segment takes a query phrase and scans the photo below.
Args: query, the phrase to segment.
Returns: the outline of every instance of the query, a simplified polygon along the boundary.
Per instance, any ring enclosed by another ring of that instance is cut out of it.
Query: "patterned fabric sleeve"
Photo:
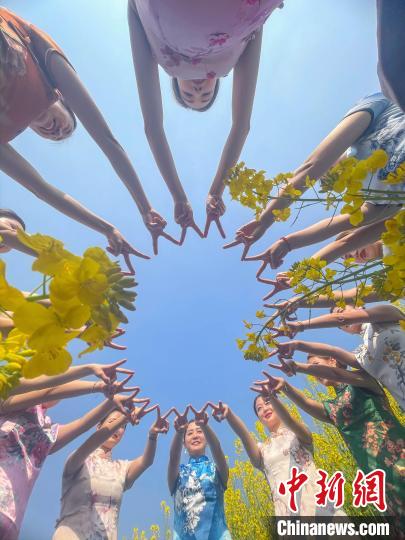
[[[126,481],[128,470],[132,462],[131,460],[118,460],[119,466],[119,471],[120,479],[122,483],[124,492],[126,489],[130,489],[126,486]]]
[[[371,122],[367,130],[363,133],[362,137],[366,136],[373,131],[373,127],[376,119],[391,103],[382,93],[376,93],[367,96],[363,98],[352,108],[345,114],[344,119],[351,115],[357,112],[363,111],[367,111],[371,114],[372,118]]]

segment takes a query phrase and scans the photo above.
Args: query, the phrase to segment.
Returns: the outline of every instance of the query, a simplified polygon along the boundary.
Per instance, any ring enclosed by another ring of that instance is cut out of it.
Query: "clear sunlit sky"
[[[218,232],[213,228],[208,239],[202,240],[190,231],[182,248],[160,240],[160,255],[150,261],[136,260],[138,286],[137,311],[131,314],[125,340],[129,366],[136,370],[135,382],[165,410],[175,404],[179,409],[191,402],[198,408],[207,400],[228,402],[253,428],[252,393],[247,389],[251,381],[260,375],[261,366],[244,361],[234,341],[245,334],[241,319],[252,320],[267,289],[255,281],[256,263],[240,263],[240,248],[224,251]],[[260,73],[250,133],[241,157],[249,166],[266,169],[270,175],[294,169],[362,96],[380,90],[377,77],[375,2],[371,0],[286,0],[284,10],[276,10],[265,26]],[[173,220],[173,202],[152,158],[144,133],[132,64],[124,0],[3,0],[2,4],[49,32],[65,51],[134,164],[153,206],[168,220],[167,232],[179,236],[180,230]],[[151,254],[151,241],[133,201],[94,142],[79,125],[72,139],[58,144],[47,142],[28,130],[12,144],[50,181],[117,226],[138,249]],[[210,111],[200,115],[180,108],[172,97],[167,74],[161,73],[166,131],[180,176],[201,228],[205,221],[205,198],[213,178],[230,125],[231,75],[224,79],[217,101]],[[24,218],[29,231],[53,235],[64,241],[68,249],[80,254],[91,245],[105,246],[104,238],[51,208],[1,173],[0,206],[12,208]],[[161,519],[160,500],[170,500],[166,482],[166,469],[172,432],[159,440],[155,463],[124,496],[120,518],[119,538],[130,535],[133,527],[146,528]],[[30,500],[21,536],[22,540],[44,540],[51,537],[58,513],[62,470],[67,456],[84,440],[84,436],[47,460]],[[17,252],[5,255],[10,282],[27,291],[38,285],[41,276],[30,271],[31,259]],[[152,419],[149,415],[138,428],[129,427],[121,444],[114,451],[115,458],[135,458],[142,452]],[[63,423],[74,419],[101,401],[101,396],[95,395],[62,402],[50,412],[53,420]],[[226,195],[227,212],[222,222],[229,238],[252,214]],[[359,340],[337,330],[309,331],[303,337],[353,348]],[[252,255],[291,230],[289,224],[276,224],[251,251]],[[214,424],[226,453],[232,453],[234,437],[228,426]],[[313,223],[326,215],[322,208],[303,211],[295,228]],[[84,358],[85,363],[115,361],[125,355],[108,350]],[[285,266],[314,252],[318,246],[296,252],[286,258]],[[296,378],[295,382],[301,387],[305,380]],[[301,319],[309,314],[301,309]],[[78,346],[72,348],[77,359]]]

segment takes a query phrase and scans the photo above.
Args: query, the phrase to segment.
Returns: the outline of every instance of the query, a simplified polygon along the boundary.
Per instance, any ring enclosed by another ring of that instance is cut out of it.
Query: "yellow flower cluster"
[[[31,378],[41,375],[53,375],[64,372],[71,364],[72,358],[66,347],[72,339],[77,337],[90,345],[81,354],[102,348],[121,322],[128,322],[120,308],[133,310],[136,293],[130,289],[136,285],[133,277],[124,277],[118,264],[111,261],[102,249],[96,247],[87,249],[81,258],[64,249],[63,243],[51,237],[38,234],[31,236],[20,230],[19,240],[35,251],[37,255],[32,268],[44,275],[41,299],[49,299],[51,304],[49,309],[35,302],[38,297],[32,296],[25,297],[21,291],[8,284],[5,274],[5,263],[0,260],[0,310],[11,319],[15,328],[8,337],[0,342],[1,361],[0,370],[0,394],[5,395],[9,389],[17,384],[20,376]]]
[[[362,206],[365,201],[382,200],[389,202],[395,200],[404,200],[403,196],[394,192],[364,188],[364,182],[369,175],[384,167],[388,160],[388,155],[384,150],[378,149],[367,158],[362,160],[352,157],[342,159],[321,178],[321,188],[319,193],[315,192],[315,198],[302,197],[302,192],[289,183],[293,173],[282,173],[271,179],[267,179],[263,170],[258,171],[246,167],[244,162],[239,163],[231,170],[225,183],[229,188],[232,199],[239,201],[242,205],[252,209],[258,218],[270,200],[281,197],[304,203],[323,203],[327,209],[336,208],[343,203],[340,213],[350,215],[350,224],[357,225],[363,221]],[[405,178],[405,165],[403,162],[395,172],[389,174],[385,182],[389,184],[397,184],[403,182]],[[287,221],[292,213],[289,207],[281,210],[272,210],[276,221]],[[306,186],[314,189],[317,180],[306,177]]]
[[[385,275],[383,280],[375,279],[375,287],[383,293],[388,294],[390,298],[403,298],[405,289],[405,210],[401,209],[392,219],[386,220],[385,224],[386,232],[382,234],[381,238],[389,253],[383,257],[383,262],[385,266]]]
[[[361,211],[361,206],[370,196],[369,190],[363,188],[363,184],[368,175],[385,166],[388,160],[388,155],[384,150],[378,149],[366,159],[361,160],[351,157],[342,160],[328,171],[322,180],[322,192],[333,192],[341,195],[336,201],[345,203],[341,210],[341,214],[350,214],[350,221],[352,225],[357,225],[363,221],[363,215]]]
[[[259,330],[255,332],[247,332],[244,339],[237,339],[236,342],[239,349],[243,351],[244,359],[253,361],[260,362],[266,359],[269,353],[267,349],[277,347],[277,342],[274,338],[271,331],[274,325],[273,321],[269,319],[265,324],[254,324],[243,320],[245,328],[250,330],[255,326],[259,327]],[[262,319],[266,318],[266,313],[262,310],[256,312],[256,316],[258,319]]]
[[[243,205],[255,211],[256,217],[266,208],[273,189],[287,188],[288,190],[286,194],[294,200],[298,198],[301,194],[300,190],[295,190],[291,187],[288,187],[289,178],[293,177],[291,173],[278,175],[272,179],[265,179],[265,170],[258,171],[246,167],[244,162],[241,162],[230,170],[228,177],[225,183],[229,187],[231,198],[238,201]],[[285,211],[280,211],[276,217],[281,220],[288,219],[290,213]]]

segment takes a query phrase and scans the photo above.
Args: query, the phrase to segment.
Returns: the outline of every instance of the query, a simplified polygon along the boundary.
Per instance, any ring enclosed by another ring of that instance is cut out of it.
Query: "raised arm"
[[[188,203],[187,197],[178,175],[164,129],[163,118],[163,110],[158,68],[158,64],[154,58],[134,2],[129,0],[128,5],[128,17],[133,59],[141,108],[144,121],[144,127],[146,136],[156,163],[169,189],[175,203],[180,205]]]
[[[19,251],[28,255],[36,257],[37,253],[32,249],[26,246],[18,239],[18,235],[17,230],[11,229],[2,229],[0,224],[0,236],[3,243],[11,249],[15,249]],[[0,169],[2,170],[1,164]]]
[[[316,243],[320,242],[347,230],[356,229],[356,227],[350,223],[350,214],[342,214],[327,218],[317,223],[306,228],[292,233],[282,237],[271,245],[268,249],[257,255],[245,258],[249,261],[263,260],[260,275],[268,264],[274,269],[279,267],[283,262],[285,256],[291,251]],[[362,211],[364,218],[363,222],[365,226],[369,224],[378,224],[381,229],[384,230],[385,219],[393,216],[399,211],[397,205],[376,205],[365,202],[362,207]],[[328,254],[329,250],[326,248],[320,251],[328,258],[335,259]]]
[[[262,460],[260,450],[256,441],[252,436],[244,422],[233,411],[228,405],[219,402],[218,406],[214,407],[213,412],[213,417],[218,421],[226,420],[232,429],[241,440],[251,462],[254,467],[260,469],[262,468]]]
[[[112,249],[118,254],[121,248],[127,246],[132,247],[115,227],[89,210],[69,195],[61,191],[45,181],[40,175],[36,169],[8,144],[2,144],[0,147],[0,170],[12,178],[39,198],[56,209],[75,220],[104,235],[107,239]],[[11,247],[20,248],[15,239],[8,236]],[[30,254],[35,253],[28,252],[26,248],[20,250]]]
[[[330,419],[326,414],[322,404],[317,401],[307,397],[300,391],[283,379],[278,377],[268,377],[268,381],[262,381],[255,383],[256,387],[259,383],[259,388],[261,391],[269,382],[273,393],[281,391],[299,407],[310,415],[319,420],[324,422],[331,423]],[[258,388],[252,387],[257,392]],[[273,384],[275,380],[277,384]]]
[[[366,111],[359,111],[343,119],[338,125],[320,144],[296,171],[288,184],[304,193],[307,189],[306,182],[307,177],[314,179],[319,179],[329,170],[344,153],[367,129],[371,121],[371,114]],[[273,210],[281,210],[288,207],[292,204],[292,199],[284,194],[283,189],[277,198],[272,200],[261,215],[258,221],[253,221],[240,228],[236,233],[236,239],[229,247],[238,244],[245,244],[244,256],[248,248],[262,236],[265,232],[275,221]]]
[[[173,438],[170,450],[168,469],[168,486],[170,494],[173,495],[176,485],[180,465],[181,455],[181,451],[183,447],[184,435],[188,423],[187,416],[189,408],[188,406],[182,415],[175,408],[174,411],[177,416],[176,420],[174,422],[175,434]]]
[[[356,250],[373,243],[377,241],[381,238],[381,234],[386,230],[385,225],[385,221],[383,220],[366,226],[357,228],[342,238],[335,240],[315,253],[312,257],[326,260],[328,264],[352,251]]]
[[[159,406],[155,406],[151,409],[157,408],[157,419],[151,427],[149,431],[146,446],[143,454],[131,462],[127,472],[126,483],[125,487],[127,489],[131,488],[136,479],[140,477],[143,473],[148,468],[153,464],[156,452],[157,445],[157,441],[159,434],[166,434],[169,429],[169,424],[166,418],[167,414],[162,417],[160,414],[160,410]]]
[[[129,370],[119,367],[127,360],[122,360],[111,364],[106,365],[96,364],[86,364],[79,366],[70,367],[65,373],[54,376],[42,376],[31,379],[20,378],[20,385],[11,391],[9,395],[16,395],[38,390],[55,387],[90,375],[96,375],[106,383],[116,380],[116,372],[134,375],[133,370]]]
[[[286,342],[280,342],[278,345],[278,352],[272,353],[268,357],[278,354],[285,358],[291,358],[295,351],[301,351],[316,356],[331,357],[338,361],[339,363],[353,367],[357,369],[361,367],[357,361],[355,354],[342,348],[322,343],[297,340]]]
[[[47,401],[57,400],[85,395],[93,392],[102,391],[100,383],[81,381],[75,381],[57,387],[29,392],[19,395],[12,396],[1,402],[0,403],[0,410],[1,414],[5,414],[29,408],[38,405]]]
[[[303,331],[307,329],[325,328],[338,327],[358,323],[370,323],[374,322],[379,323],[396,323],[405,319],[405,315],[396,307],[388,304],[362,309],[356,309],[326,314],[308,320],[286,323],[294,331]]]
[[[232,118],[232,125],[222,153],[215,177],[209,191],[207,203],[207,222],[204,234],[208,234],[209,224],[226,211],[221,199],[225,186],[224,182],[230,169],[236,164],[238,160],[250,130],[250,123],[253,107],[258,75],[262,42],[262,28],[255,33],[255,38],[248,43],[233,71]]]

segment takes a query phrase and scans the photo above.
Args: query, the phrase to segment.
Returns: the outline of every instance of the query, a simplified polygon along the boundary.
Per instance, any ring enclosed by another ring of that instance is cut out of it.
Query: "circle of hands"
[[[190,411],[195,416],[191,420],[203,429],[208,423],[210,418],[207,411],[211,407],[211,415],[214,420],[221,422],[226,419],[230,411],[229,406],[221,401],[216,404],[208,400],[201,409],[197,409],[191,404],[187,405],[184,411],[180,412],[175,406],[171,407],[166,413],[162,414],[159,404],[150,405],[152,400],[148,397],[137,397],[141,390],[140,386],[126,386],[135,374],[135,371],[122,367],[126,360],[125,358],[114,363],[105,365],[92,364],[92,373],[101,380],[95,383],[94,390],[102,392],[127,419],[132,425],[138,425],[143,417],[156,410],[157,415],[155,421],[150,429],[150,434],[156,435],[161,434],[167,434],[170,428],[169,418],[173,413],[175,417],[173,425],[176,432],[183,433],[186,429],[190,421],[189,416]],[[279,364],[269,363],[270,367],[280,371],[289,377],[296,374],[296,365],[291,358],[297,347],[298,342],[291,341],[278,344],[278,349],[269,354],[269,357],[277,355],[280,362]],[[266,379],[254,382],[250,389],[268,399],[274,397],[280,392],[285,391],[285,380],[281,377],[274,377],[266,371],[262,371]],[[123,376],[122,380],[118,380],[119,375]]]

